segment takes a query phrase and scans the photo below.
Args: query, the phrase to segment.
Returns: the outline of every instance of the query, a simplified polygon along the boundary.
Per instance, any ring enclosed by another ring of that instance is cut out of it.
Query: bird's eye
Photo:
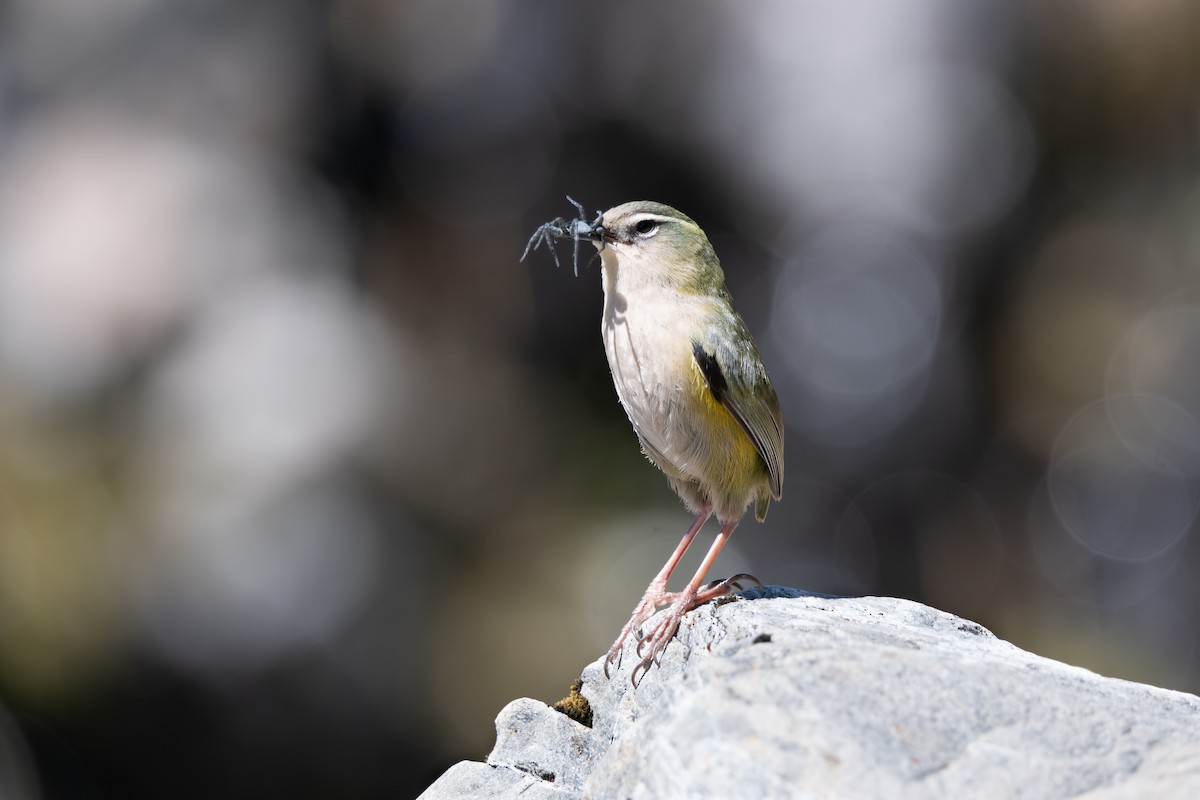
[[[635,225],[635,229],[638,234],[645,235],[652,233],[657,229],[659,223],[657,221],[649,219],[642,219]]]

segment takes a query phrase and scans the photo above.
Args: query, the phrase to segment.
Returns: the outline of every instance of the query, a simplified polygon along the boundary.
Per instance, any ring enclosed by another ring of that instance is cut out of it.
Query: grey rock
[[[419,800],[438,798],[496,798],[502,800],[521,798],[525,800],[563,800],[580,796],[578,791],[570,791],[555,787],[553,783],[520,770],[494,766],[480,762],[462,761],[452,767],[424,792],[420,795]]]
[[[638,661],[628,643],[617,675],[605,680],[600,660],[584,669],[582,691],[592,706],[595,727],[588,729],[534,700],[515,700],[497,718],[498,742],[486,764],[459,763],[431,786],[421,798],[699,798],[716,797],[819,798],[1084,798],[1091,800],[1200,797],[1200,697],[1105,677],[1022,651],[974,623],[913,602],[891,598],[830,598],[776,586],[742,592],[736,602],[707,605],[688,614],[662,661],[633,688],[629,671]]]
[[[506,706],[496,720],[497,742],[487,761],[489,765],[511,768],[541,777],[545,781],[579,794],[593,767],[597,742],[592,731],[539,701],[523,698],[512,702]]]

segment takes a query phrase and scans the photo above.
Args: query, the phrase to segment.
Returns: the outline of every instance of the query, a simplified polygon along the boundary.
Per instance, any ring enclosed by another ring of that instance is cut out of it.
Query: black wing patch
[[[700,342],[693,342],[693,351],[694,357],[714,396],[724,405],[728,406],[729,389],[728,384],[715,355],[707,352]]]

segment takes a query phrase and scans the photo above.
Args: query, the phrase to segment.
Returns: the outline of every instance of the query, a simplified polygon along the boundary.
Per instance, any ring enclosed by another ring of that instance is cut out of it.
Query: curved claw
[[[610,671],[616,664],[619,668],[620,657],[623,649],[624,640],[628,637],[629,631],[633,623],[632,619],[625,625],[617,639],[611,647],[606,655],[604,663],[604,674],[607,679],[611,677]]]
[[[697,594],[698,602],[704,602],[723,595],[730,594],[732,589],[743,590],[742,582],[752,582],[758,586],[763,586],[762,582],[753,575],[746,573],[741,573],[725,579],[712,581],[704,586]]]
[[[665,652],[666,646],[665,644],[661,647],[657,647],[652,650],[651,657],[655,665],[661,668],[662,657]]]

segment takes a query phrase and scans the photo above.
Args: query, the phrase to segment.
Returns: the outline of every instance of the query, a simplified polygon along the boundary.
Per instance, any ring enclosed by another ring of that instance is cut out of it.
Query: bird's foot
[[[762,582],[752,575],[741,573],[722,580],[714,581],[697,590],[666,594],[659,596],[662,602],[672,602],[664,615],[647,634],[638,637],[637,654],[643,658],[632,672],[631,679],[635,686],[652,666],[661,664],[662,655],[675,635],[683,617],[687,612],[705,603],[718,598],[729,596],[734,589],[741,590],[743,582],[752,582],[760,587]]]
[[[663,653],[676,632],[684,614],[702,604],[731,594],[733,590],[741,590],[744,583],[751,582],[761,587],[761,582],[753,575],[741,573],[722,580],[713,581],[698,589],[678,592],[666,592],[664,584],[656,582],[650,585],[606,655],[604,662],[604,676],[609,679],[613,668],[619,661],[625,640],[632,634],[637,641],[637,655],[643,659],[633,671],[632,678],[635,684],[651,666],[660,662]],[[659,606],[670,604],[665,616],[645,635],[641,629],[642,624],[652,616]]]
[[[648,587],[643,597],[634,609],[628,622],[624,625],[615,641],[608,651],[604,663],[604,673],[606,678],[610,677],[610,670],[618,661],[625,641],[632,633],[636,640],[642,640],[641,625],[652,616],[656,609],[661,605],[672,602],[676,599],[676,595],[665,591],[665,582],[660,583],[655,582]]]
[[[701,604],[700,594],[696,589],[686,590],[673,595],[673,602],[649,632],[639,639],[635,652],[642,659],[631,673],[631,680],[635,688],[652,666],[660,664],[662,656],[670,642],[674,638],[684,614]]]

